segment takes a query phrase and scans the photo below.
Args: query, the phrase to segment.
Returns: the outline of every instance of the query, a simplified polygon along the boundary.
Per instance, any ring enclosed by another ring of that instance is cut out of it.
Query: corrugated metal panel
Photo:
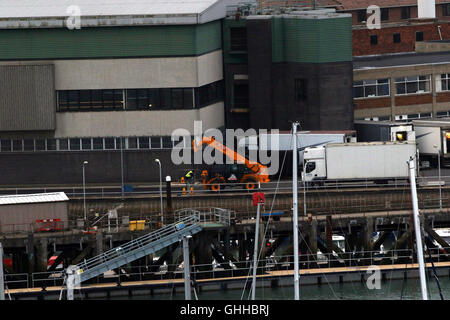
[[[0,196],[0,205],[22,204],[41,203],[57,202],[68,201],[69,199],[64,192],[58,192],[54,193],[31,194],[17,195]]]
[[[0,67],[0,131],[38,131],[43,130],[47,131],[55,129],[55,112],[54,65],[9,65]]]
[[[285,17],[275,17],[272,22],[273,42],[273,62],[323,63],[334,62],[352,61],[352,40],[351,17],[334,17],[319,19],[307,19],[293,16],[293,17],[283,16]]]
[[[147,57],[182,56],[192,56],[214,51],[221,48],[221,37],[220,22],[216,21],[203,25],[165,26],[119,27],[85,28],[74,31],[67,29],[0,30],[0,60],[43,59],[72,58]]]

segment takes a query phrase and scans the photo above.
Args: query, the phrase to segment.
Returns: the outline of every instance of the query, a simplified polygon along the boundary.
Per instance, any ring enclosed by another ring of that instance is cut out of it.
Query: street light
[[[164,217],[163,212],[163,208],[162,191],[162,178],[161,167],[161,163],[159,159],[155,159],[155,163],[156,161],[159,165],[160,181],[160,198],[161,216],[161,226],[165,225],[164,224],[163,217]]]
[[[437,149],[438,153],[438,167],[439,185],[439,201],[441,211],[442,209],[442,202],[441,185],[441,172],[440,167],[441,169],[440,162],[440,150],[439,150],[437,145],[433,145],[433,147]]]
[[[88,163],[88,161],[84,161],[83,164],[82,168],[83,170],[83,196],[84,212],[84,216],[86,231],[87,229],[87,217],[86,204],[86,200],[85,183],[85,165],[89,164]]]

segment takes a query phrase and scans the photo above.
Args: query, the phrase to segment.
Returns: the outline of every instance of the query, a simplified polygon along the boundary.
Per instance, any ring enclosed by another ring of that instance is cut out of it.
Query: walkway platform
[[[184,293],[184,278],[180,279],[135,281],[116,283],[108,283],[83,285],[81,290],[75,290],[75,296],[77,299],[80,295],[84,298],[99,299],[115,296],[148,295]],[[313,285],[331,283],[364,281],[372,274],[367,272],[369,266],[357,266],[353,267],[319,268],[300,270],[300,285]],[[196,280],[197,291],[232,289],[242,289],[245,285],[250,286],[251,282],[251,275],[247,276],[226,277]],[[29,288],[4,290],[7,298],[9,293],[13,299],[58,299],[61,290],[60,286],[44,288]],[[418,278],[418,264],[397,264],[393,265],[382,265],[378,266],[382,275],[382,280],[412,278]],[[270,271],[263,275],[257,275],[257,287],[293,286],[293,270],[281,270],[279,271]],[[450,277],[450,262],[436,262],[434,265],[439,277]],[[431,273],[431,263],[427,263],[427,271]]]

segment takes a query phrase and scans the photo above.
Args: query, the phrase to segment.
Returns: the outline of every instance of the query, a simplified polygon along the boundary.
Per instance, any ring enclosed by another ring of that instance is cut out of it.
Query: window
[[[107,150],[111,150],[115,149],[115,139],[113,138],[105,138],[104,141],[105,145],[105,149]]]
[[[165,149],[171,149],[173,146],[173,144],[170,136],[166,136],[162,137],[162,147]]]
[[[57,91],[58,111],[95,111],[105,109],[110,110],[123,109],[123,90],[119,89],[109,90],[69,90]]]
[[[450,16],[450,4],[443,4],[442,7],[442,12],[443,16]]]
[[[416,41],[423,41],[424,39],[424,33],[422,31],[418,31],[417,33],[416,31]]]
[[[430,92],[430,76],[429,75],[425,76],[416,76],[397,78],[395,80],[397,95],[410,94]]]
[[[295,79],[294,81],[295,85],[294,92],[295,96],[295,100],[299,102],[308,100],[307,99],[307,80],[305,79]]]
[[[22,151],[23,149],[22,142],[24,141],[20,140],[13,140],[12,143],[13,151]]]
[[[387,8],[381,8],[381,21],[388,21],[389,19],[389,9]]]
[[[139,149],[149,149],[149,137],[139,137],[138,140],[139,145]]]
[[[390,96],[390,86],[389,79],[379,79],[377,80],[369,80],[355,81],[353,85],[354,91],[354,97],[357,98],[375,97],[380,96]]]
[[[248,108],[249,106],[249,87],[248,83],[234,83],[233,90],[233,107],[236,108]]]
[[[34,151],[34,140],[32,139],[26,139],[22,141],[24,142],[23,143],[24,151]]]
[[[135,137],[132,137],[128,138],[128,143],[127,148],[130,149],[137,149],[137,138]]]
[[[35,145],[36,151],[45,151],[46,149],[46,143],[45,139],[39,139],[35,140]]]
[[[366,10],[359,10],[357,14],[357,19],[358,23],[360,23],[366,21]]]
[[[308,162],[306,165],[305,172],[308,173],[309,173],[315,170],[316,166],[316,163],[314,162]]]
[[[103,150],[104,148],[103,143],[103,139],[101,138],[94,138],[93,141],[93,149],[96,150]]]
[[[440,92],[443,91],[450,91],[450,74],[441,74],[439,78],[439,75],[436,80],[436,91]]]
[[[59,150],[65,151],[63,150],[69,150],[69,144],[68,139],[60,139],[58,140],[59,144]]]
[[[230,28],[230,51],[247,51],[247,35],[246,28],[244,27],[232,27],[234,28]]]
[[[0,140],[0,144],[1,144],[0,150],[3,152],[7,152],[11,151],[12,147],[12,145],[11,140],[9,140],[3,139],[5,140]]]
[[[370,38],[370,44],[373,45],[377,45],[378,43],[378,36],[376,35],[371,35]]]
[[[196,103],[196,107],[203,107],[223,100],[223,81],[219,81],[195,89]]]
[[[57,150],[57,143],[56,139],[47,139],[47,149],[48,151],[52,151]]]
[[[154,149],[160,149],[161,147],[161,141],[160,137],[152,137],[151,140],[151,148]]]
[[[69,139],[70,146],[70,150],[80,150],[80,139]]]
[[[92,143],[91,139],[87,138],[83,138],[82,141],[82,150],[91,150],[92,148]]]
[[[409,19],[410,17],[410,7],[402,7],[401,12],[401,19]]]
[[[393,42],[396,43],[400,43],[401,41],[401,34],[399,33],[394,33],[393,36]]]

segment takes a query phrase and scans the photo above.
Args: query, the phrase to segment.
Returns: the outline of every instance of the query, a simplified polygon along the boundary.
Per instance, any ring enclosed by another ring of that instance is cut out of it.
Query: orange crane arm
[[[213,137],[204,137],[197,143],[195,139],[192,142],[194,152],[200,150],[202,145],[206,144],[212,147],[226,155],[230,159],[239,163],[243,163],[256,174],[258,175],[259,181],[263,183],[270,181],[268,177],[268,168],[265,166],[256,162],[252,162],[243,156],[226,146],[221,143],[216,141]]]

